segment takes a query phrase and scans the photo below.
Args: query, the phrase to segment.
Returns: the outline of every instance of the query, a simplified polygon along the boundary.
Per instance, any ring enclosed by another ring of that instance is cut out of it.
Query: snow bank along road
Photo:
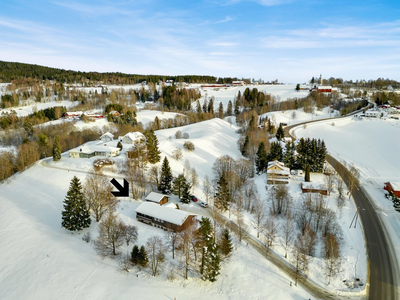
[[[366,241],[370,268],[369,280],[370,284],[369,289],[369,299],[399,299],[398,290],[399,284],[399,279],[397,267],[397,263],[390,239],[387,235],[385,228],[382,224],[367,193],[361,188],[355,190],[352,195],[359,210],[359,215],[363,225]],[[336,169],[342,164],[330,155],[327,155],[327,161]],[[342,170],[344,169],[343,179],[348,185],[349,171],[342,166]]]
[[[369,294],[369,299],[374,300],[391,299],[392,300],[400,299],[398,291],[399,287],[399,273],[394,249],[391,243],[384,226],[381,222],[374,208],[373,204],[364,190],[361,188],[353,192],[353,197],[359,210],[359,214],[364,230],[368,254],[369,266],[369,286],[366,287]],[[336,159],[327,154],[327,161],[336,169],[340,164]],[[286,127],[285,132],[292,136],[289,132],[292,128],[311,122],[302,123]],[[343,178],[346,184],[348,183],[349,173],[344,167],[344,171]],[[320,120],[315,122],[322,122]],[[368,273],[367,280],[368,282]]]

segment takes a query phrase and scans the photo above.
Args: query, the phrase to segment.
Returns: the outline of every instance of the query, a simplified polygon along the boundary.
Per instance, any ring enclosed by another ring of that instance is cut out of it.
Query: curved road
[[[399,271],[395,252],[389,236],[374,207],[373,202],[362,187],[355,190],[352,195],[359,210],[359,216],[363,225],[368,255],[369,268],[368,268],[366,292],[369,293],[369,299],[374,300],[384,300],[388,299],[393,300],[399,299]],[[348,184],[349,172],[340,162],[331,156],[327,154],[326,159],[336,170],[341,169],[341,175],[346,184]],[[285,127],[285,131],[290,137],[294,138],[289,132],[293,127],[312,122],[306,122]],[[317,122],[322,120],[311,121]]]

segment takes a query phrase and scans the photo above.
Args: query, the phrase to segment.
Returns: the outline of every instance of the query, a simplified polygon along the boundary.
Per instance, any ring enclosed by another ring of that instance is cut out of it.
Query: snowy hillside
[[[94,221],[89,229],[73,234],[61,228],[61,213],[63,202],[71,179],[74,175],[84,182],[86,175],[84,166],[79,172],[55,168],[68,166],[68,161],[88,166],[89,159],[66,159],[66,152],[59,163],[48,166],[39,162],[34,166],[20,174],[15,175],[8,183],[0,184],[0,250],[2,254],[0,258],[0,286],[0,299],[131,299],[135,297],[142,299],[197,299],[201,298],[218,299],[307,299],[312,297],[301,288],[289,285],[291,279],[270,263],[265,258],[250,247],[236,243],[237,249],[223,265],[222,271],[216,283],[205,282],[197,277],[185,281],[179,271],[174,282],[167,280],[166,275],[171,266],[167,264],[162,274],[156,278],[152,277],[148,269],[140,270],[133,268],[129,274],[118,271],[118,261],[107,259],[101,260],[94,250],[93,245],[82,240],[82,235],[87,232],[91,232],[93,237],[97,237],[97,225]],[[169,156],[172,169],[175,175],[182,171],[183,163],[186,158],[197,169],[200,179],[207,174],[212,177],[211,167],[216,157],[227,154],[235,158],[239,155],[236,144],[237,139],[236,128],[225,121],[215,119],[178,128],[163,130],[157,132],[162,152],[161,156],[169,155],[174,148],[183,146],[184,139],[169,139],[178,129],[189,134],[189,139],[197,148],[191,153],[184,151],[184,157],[179,163]],[[124,198],[119,205],[118,214],[125,223],[138,226],[139,235],[138,244],[143,245],[149,236],[155,235],[164,236],[164,231],[136,221],[134,210],[142,202]],[[199,213],[208,212],[192,202],[187,209],[196,209]],[[131,247],[123,246],[123,252],[130,251]],[[168,252],[168,261],[172,260]]]

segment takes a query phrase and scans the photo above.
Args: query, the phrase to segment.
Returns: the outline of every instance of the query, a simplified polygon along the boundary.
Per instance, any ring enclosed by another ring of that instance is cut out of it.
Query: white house
[[[232,81],[232,85],[236,86],[241,85],[241,86],[245,85],[245,82],[243,81]]]
[[[290,173],[290,169],[284,166],[284,163],[283,163],[276,160],[274,161],[268,162],[267,171],[267,184],[287,184],[289,183]]]
[[[124,136],[120,137],[120,141],[121,139],[122,143],[129,144],[133,144],[136,140],[140,140],[142,137],[143,139],[145,138],[143,134],[139,132],[129,132]]]
[[[379,116],[379,112],[378,111],[369,109],[370,110],[365,111],[365,116],[368,117],[377,117]]]
[[[81,146],[70,150],[69,153],[70,157],[77,158],[89,158],[94,156],[109,157],[114,157],[119,155],[120,154],[120,150],[119,148],[103,145],[83,145]]]
[[[103,134],[100,138],[101,141],[106,142],[112,141],[114,139],[114,135],[112,133],[108,132],[107,132]]]

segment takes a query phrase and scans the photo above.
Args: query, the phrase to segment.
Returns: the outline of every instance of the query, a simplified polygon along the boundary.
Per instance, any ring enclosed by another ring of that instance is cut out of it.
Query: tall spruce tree
[[[214,112],[213,99],[212,97],[209,101],[207,110],[208,112],[213,114]]]
[[[217,185],[215,199],[215,207],[219,210],[223,212],[229,209],[230,201],[230,196],[228,184],[224,177],[222,175],[217,183]]]
[[[256,155],[256,162],[255,160],[256,167],[256,171],[258,174],[262,173],[266,170],[268,162],[267,157],[267,153],[265,147],[265,145],[263,141],[261,141],[258,148]]]
[[[233,110],[232,102],[233,101],[229,100],[226,113],[227,116],[232,116]]]
[[[307,164],[305,170],[305,182],[310,182],[310,166],[311,165]]]
[[[221,244],[220,249],[222,253],[222,254],[227,255],[231,253],[233,249],[233,244],[231,236],[228,229],[224,229],[221,240]]]
[[[145,134],[147,151],[148,161],[152,164],[154,164],[160,161],[160,155],[161,151],[159,151],[158,145],[158,141],[157,137],[152,129],[150,130],[146,130],[144,134]]]
[[[246,135],[241,151],[242,155],[245,156],[246,156],[248,147],[249,147],[250,139],[248,135]]]
[[[55,137],[55,139],[53,145],[53,151],[52,149],[53,155],[53,161],[59,161],[61,158],[61,153],[60,138],[57,134]]]
[[[139,251],[139,247],[135,244],[132,249],[131,254],[131,261],[134,265],[138,264]]]
[[[215,242],[214,237],[212,233],[212,229],[211,222],[209,218],[202,217],[199,230],[202,247],[202,254],[200,272],[202,275],[203,280],[208,280],[212,282],[216,281],[216,277],[219,275],[220,265],[220,258],[218,252],[219,246]]]
[[[173,180],[173,192],[176,196],[177,194],[180,199],[181,197],[184,186],[185,185],[187,181],[183,174],[179,174],[177,178],[176,176]]]
[[[270,145],[270,152],[267,156],[268,161],[279,160],[277,161],[282,161],[283,157],[283,151],[280,142],[272,142]]]
[[[184,184],[183,182],[182,193],[181,202],[186,203],[186,204],[190,203],[190,186],[189,182],[185,179]]]
[[[72,231],[81,230],[90,226],[91,222],[89,211],[86,205],[80,181],[75,175],[71,181],[70,186],[64,201],[64,211],[62,211],[62,226],[68,230]]]
[[[160,185],[158,189],[163,193],[165,194],[169,194],[171,191],[171,185],[173,177],[172,174],[168,159],[166,158],[168,157],[164,157],[163,164],[162,164],[160,180]]]
[[[295,166],[295,158],[294,153],[295,149],[294,144],[293,142],[288,142],[286,145],[286,149],[285,154],[283,160],[285,164],[285,166],[291,169]]]
[[[140,248],[139,253],[137,257],[137,263],[140,265],[144,267],[147,265],[148,261],[148,257],[147,252],[144,246],[142,245]]]
[[[282,123],[280,123],[279,127],[276,134],[276,139],[277,137],[278,141],[282,140],[284,137],[284,131],[282,125]]]

